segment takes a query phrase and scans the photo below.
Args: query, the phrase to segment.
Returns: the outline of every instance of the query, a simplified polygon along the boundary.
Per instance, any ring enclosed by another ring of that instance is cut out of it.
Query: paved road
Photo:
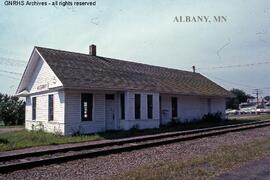
[[[217,180],[223,180],[227,179],[232,180],[243,180],[241,179],[248,180],[270,180],[270,156],[260,160],[254,161],[246,165],[232,171],[228,173],[226,173],[214,179]]]

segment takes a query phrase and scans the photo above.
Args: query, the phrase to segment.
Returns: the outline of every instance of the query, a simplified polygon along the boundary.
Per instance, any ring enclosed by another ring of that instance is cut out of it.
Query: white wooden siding
[[[134,92],[133,92],[129,91],[125,93],[125,120],[120,120],[120,128],[126,130],[127,130],[133,127],[138,127],[139,129],[154,128],[158,128],[160,123],[159,118],[159,94],[157,93]],[[141,96],[141,102],[140,106],[141,114],[141,118],[135,120],[135,94],[140,94]],[[153,119],[148,119],[147,112],[147,95],[153,95]]]
[[[134,111],[135,107],[135,100],[134,93],[130,92],[126,92],[125,95],[125,120],[134,120],[135,118],[135,109]]]
[[[171,97],[173,96],[167,95],[161,95],[161,124],[166,124],[170,122],[172,118],[172,114],[171,101]]]
[[[190,121],[194,119],[198,119],[201,118],[202,115],[201,110],[201,105],[200,107],[201,100],[199,96],[178,96],[178,118],[179,116],[182,121]]]
[[[161,124],[165,124],[171,121],[172,117],[172,113],[171,100],[172,97],[177,97],[178,101],[178,117],[181,122],[188,122],[202,118],[202,116],[208,113],[214,113],[221,112],[224,116],[225,112],[225,98],[220,97],[210,97],[190,96],[170,95],[166,95],[162,94],[161,97],[161,111],[162,115]],[[211,105],[211,112],[208,111],[208,99],[210,99]]]
[[[120,121],[119,121],[121,117],[121,113],[120,98],[120,94],[122,93],[117,93],[114,98],[115,100],[115,129],[120,129]]]
[[[60,91],[56,92],[47,93],[36,95],[26,97],[26,110],[25,125],[26,129],[31,130],[45,129],[44,130],[44,131],[62,134],[64,134],[64,119],[65,99],[65,95],[64,91]],[[48,121],[48,95],[50,95],[53,94],[54,100],[54,117],[53,121]],[[32,97],[36,97],[36,120],[32,120]]]
[[[105,111],[106,110],[105,99],[106,92],[82,92],[85,93],[89,93],[93,94],[93,121],[81,121],[81,92],[77,91],[59,91],[57,92],[47,93],[35,95],[37,99],[36,120],[32,120],[32,96],[26,97],[26,129],[38,129],[41,122],[45,131],[64,134],[66,135],[78,132],[83,133],[91,133],[102,132],[106,130]],[[208,97],[190,96],[161,95],[162,99],[161,102],[162,118],[160,121],[159,97],[159,93],[129,92],[125,92],[125,99],[126,104],[125,109],[125,120],[120,120],[120,96],[116,93],[106,93],[109,94],[115,94],[115,124],[116,129],[121,129],[128,130],[133,127],[138,127],[139,129],[152,128],[159,128],[160,123],[165,124],[171,121],[171,97],[177,97],[178,101],[178,116],[182,123],[201,118],[203,115],[208,113]],[[220,112],[225,113],[225,98],[211,98],[211,113]],[[134,98],[135,94],[141,94],[141,119],[135,121],[135,115]],[[54,121],[48,121],[48,94],[54,94]],[[149,94],[153,95],[153,119],[148,119],[147,114],[147,95]]]
[[[211,111],[212,109],[211,113],[221,112],[223,115],[223,117],[225,117],[226,101],[226,99],[224,98],[212,98],[211,101]]]
[[[62,84],[46,62],[41,59],[43,58],[40,57],[37,62],[36,67],[33,73],[32,78],[29,83],[28,88],[27,88],[30,93],[38,92],[42,91],[47,90],[50,88],[62,86]]]
[[[70,91],[72,92],[66,92],[66,108],[65,115],[66,119],[65,134],[72,134],[77,132],[84,133],[92,133],[105,131],[105,94],[103,93],[83,92],[84,93],[89,93],[93,94],[93,120],[91,121],[82,121],[81,118],[81,92],[74,92]]]

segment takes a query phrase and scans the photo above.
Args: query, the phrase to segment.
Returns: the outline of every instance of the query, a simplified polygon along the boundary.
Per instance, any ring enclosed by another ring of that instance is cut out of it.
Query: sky
[[[131,1],[125,0],[96,0],[96,6],[67,7],[59,6],[8,6],[1,0],[0,14],[0,92],[11,94],[15,93],[21,77],[34,46],[40,46],[84,53],[88,53],[89,45],[96,44],[98,55],[160,66],[192,71],[192,66],[196,66],[196,71],[204,75],[218,84],[229,90],[233,88],[243,89],[246,93],[252,94],[257,87],[262,94],[260,96],[270,95],[270,50],[270,0],[229,0],[225,1],[207,0],[203,1],[195,0],[135,0]],[[222,23],[208,22],[175,22],[175,16],[184,18],[188,16],[192,17],[205,16],[212,18],[216,16],[224,16],[228,20]],[[53,2],[53,0],[41,0],[48,2]]]

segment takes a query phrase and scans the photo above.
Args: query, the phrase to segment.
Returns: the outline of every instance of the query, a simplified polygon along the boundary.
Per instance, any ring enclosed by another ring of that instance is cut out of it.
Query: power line
[[[217,77],[210,75],[206,73],[202,72],[204,74],[215,79],[222,81],[226,83],[232,84],[244,87],[253,88],[257,88],[255,86],[251,86],[246,84],[242,84],[230,81]]]
[[[14,77],[4,74],[0,73],[0,76],[6,77],[12,79],[17,80],[21,80],[18,78]]]
[[[263,89],[267,90],[270,89],[270,87],[266,87],[258,88],[254,86],[251,86],[246,84],[242,84],[230,81],[217,77],[210,75],[206,73],[202,72],[203,74],[207,75],[207,76],[221,81],[225,83],[231,84],[244,87],[251,89],[254,91],[256,89],[258,89],[259,94],[263,92],[262,91]]]
[[[17,67],[24,67],[26,66],[26,62],[21,60],[11,58],[3,57],[0,56],[0,64],[8,66]]]
[[[20,73],[8,71],[4,70],[0,70],[0,72],[11,74],[21,76],[23,74]]]
[[[244,64],[228,65],[224,66],[208,67],[196,68],[200,70],[201,69],[217,69],[232,68],[239,68],[246,67],[250,67],[258,65],[261,65],[270,64],[270,61],[266,61],[264,62],[252,63]]]
[[[24,65],[28,62],[25,61],[13,58],[11,58],[0,56],[0,60],[3,61],[16,62],[17,63],[24,64]]]

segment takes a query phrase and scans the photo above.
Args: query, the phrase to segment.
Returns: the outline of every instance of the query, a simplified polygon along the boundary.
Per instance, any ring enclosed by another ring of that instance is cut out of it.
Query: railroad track
[[[219,135],[231,132],[234,132],[263,127],[270,126],[270,120],[263,121],[253,122],[230,125],[208,128],[192,130],[185,131],[164,133],[160,134],[129,138],[108,141],[108,142],[100,142],[95,143],[69,147],[31,152],[7,155],[0,155],[0,173],[6,173],[17,170],[22,169],[26,169],[38,166],[60,163],[83,158],[89,158],[116,153],[141,149],[144,148],[156,146],[163,145],[176,142],[185,141],[201,138]]]

